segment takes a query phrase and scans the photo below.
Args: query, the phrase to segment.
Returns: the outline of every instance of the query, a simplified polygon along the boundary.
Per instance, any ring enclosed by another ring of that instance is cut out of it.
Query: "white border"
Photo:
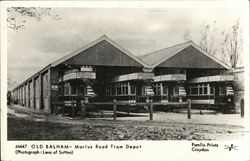
[[[1,4],[1,154],[2,160],[181,160],[249,160],[249,108],[245,108],[245,128],[246,134],[244,140],[224,141],[212,141],[212,143],[218,143],[220,146],[233,144],[239,146],[241,150],[235,151],[230,153],[222,148],[206,153],[194,153],[190,151],[191,145],[192,142],[199,143],[199,141],[131,141],[116,142],[98,141],[93,142],[79,141],[76,142],[72,141],[62,141],[58,142],[52,141],[31,141],[27,142],[19,141],[7,141],[6,125],[7,115],[6,99],[7,89],[7,41],[6,16],[5,8],[9,6],[15,6],[32,7],[36,6],[45,7],[89,7],[93,8],[114,7],[137,8],[139,7],[144,8],[157,8],[174,7],[178,8],[185,7],[205,7],[203,8],[226,7],[230,8],[239,7],[243,7],[245,12],[245,27],[244,25],[245,30],[249,30],[249,11],[248,7],[249,5],[248,1],[205,1],[207,2],[194,1],[170,1],[166,2],[162,1],[96,1],[52,1],[39,1],[35,2],[25,1],[3,1]],[[23,156],[23,157],[14,155],[13,150],[16,143],[41,144],[51,144],[56,143],[72,145],[77,144],[103,144],[107,143],[122,144],[141,144],[144,148],[141,150],[133,151],[95,150],[78,151],[72,156],[66,156],[62,155],[58,156],[50,156],[52,155],[44,156]],[[245,107],[249,107],[249,39],[249,35],[245,34],[244,50],[245,62],[244,60],[245,68]],[[200,141],[206,143],[209,141]]]

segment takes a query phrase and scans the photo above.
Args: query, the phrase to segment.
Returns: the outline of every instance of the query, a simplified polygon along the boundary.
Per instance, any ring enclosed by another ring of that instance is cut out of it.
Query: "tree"
[[[214,33],[217,32],[217,28],[215,27],[216,25],[216,20],[215,22],[214,20],[213,25],[203,23],[203,24],[201,28],[200,35],[201,33],[200,38],[199,43],[198,43],[201,48],[207,52],[211,54],[215,55],[217,51],[217,47],[214,44]],[[192,36],[189,30],[186,30],[184,33],[183,37],[185,41],[190,41],[192,40]],[[211,27],[212,26],[214,27]]]
[[[61,19],[59,15],[55,15],[51,14],[51,8],[45,8],[27,7],[12,7],[7,9],[8,16],[7,19],[7,27],[14,30],[18,31],[19,30],[25,29],[26,18],[33,18],[38,20],[36,21],[40,21],[43,17],[51,17],[52,20],[59,20]]]
[[[213,55],[220,59],[225,63],[229,65],[233,68],[235,68],[238,64],[241,52],[242,52],[243,47],[242,30],[240,26],[240,22],[239,19],[236,19],[230,28],[230,30],[226,31],[226,29],[223,29],[219,30],[219,28],[215,26],[217,22],[215,21],[211,24],[203,24],[200,34],[200,38],[198,41],[199,46],[208,53]],[[188,29],[183,33],[183,37],[185,41],[189,41],[192,39],[191,34]]]
[[[241,28],[239,19],[238,19],[234,21],[234,23],[229,31],[221,34],[225,37],[221,45],[221,51],[223,55],[228,55],[227,58],[229,60],[227,60],[232,68],[234,68],[238,65],[239,59],[243,49],[243,45],[242,30]]]
[[[18,85],[19,84],[15,81],[12,81],[8,76],[7,78],[7,87],[8,91],[13,89],[14,87]]]
[[[214,36],[217,31],[216,24],[218,22],[214,21],[212,25],[208,24],[206,24],[202,27],[201,32],[201,38],[200,43],[199,43],[201,48],[205,50],[207,52],[211,54],[216,55],[217,51],[217,47],[214,44],[214,40],[215,42]]]
[[[185,41],[191,41],[192,39],[192,38],[191,34],[189,30],[186,30],[183,36],[185,37],[183,37]]]

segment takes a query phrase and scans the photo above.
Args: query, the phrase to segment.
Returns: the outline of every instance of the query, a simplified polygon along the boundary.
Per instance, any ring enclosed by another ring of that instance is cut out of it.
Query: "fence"
[[[190,119],[191,119],[191,100],[189,99],[188,98],[187,102],[168,102],[164,103],[154,102],[151,100],[148,101],[150,102],[139,102],[131,104],[132,103],[126,102],[122,102],[116,101],[114,98],[113,102],[95,102],[81,103],[80,106],[81,119],[85,119],[86,117],[86,109],[88,105],[109,105],[113,106],[113,120],[116,120],[117,118],[117,106],[120,105],[125,105],[130,107],[131,106],[146,106],[150,108],[148,109],[149,115],[149,120],[153,120],[153,118],[154,106],[161,105],[174,105],[172,106],[186,105],[187,107],[187,118]],[[57,115],[58,113],[59,115],[59,111],[58,107],[62,107],[62,113],[64,116],[65,112],[65,106],[64,102],[54,102],[52,108],[52,113]],[[76,107],[77,109],[77,103],[75,102],[70,103],[72,104],[68,104],[68,107],[71,107],[72,117],[75,117]]]

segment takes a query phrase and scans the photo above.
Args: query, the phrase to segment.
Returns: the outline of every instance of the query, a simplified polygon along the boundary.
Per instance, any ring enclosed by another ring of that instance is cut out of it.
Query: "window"
[[[179,94],[179,90],[178,86],[175,86],[173,89],[173,94],[174,96]]]
[[[128,95],[128,85],[129,84],[125,83],[123,85],[123,95]]]
[[[61,95],[62,97],[63,93],[63,86],[59,85],[58,88],[58,95]]]
[[[197,84],[193,84],[192,86],[191,84],[191,95],[198,95],[198,85]]]
[[[85,90],[83,89],[85,89],[84,86],[85,85],[80,85],[79,91],[79,95],[84,95],[85,94]]]
[[[69,94],[70,96],[70,87],[69,83],[68,83],[64,85],[64,95],[68,96]]]
[[[161,95],[161,82],[160,84],[155,84],[154,86],[154,90],[156,91],[154,91],[156,95]]]
[[[114,95],[112,96],[119,95],[128,95],[129,93],[129,87],[131,88],[130,91],[133,94],[135,94],[135,90],[134,86],[130,86],[129,83],[115,83],[117,84],[113,84],[106,87],[106,95],[109,96],[107,95],[111,96]]]
[[[220,95],[225,95],[226,93],[226,87],[224,85],[223,87],[219,87],[220,91]]]
[[[106,96],[112,96],[112,85],[108,85],[106,88],[105,93],[106,91]]]
[[[212,85],[210,88],[210,94],[214,94],[214,87]]]
[[[208,94],[207,88],[208,90],[207,86],[205,89],[204,87],[204,95]]]
[[[167,95],[168,93],[168,89],[166,85],[164,85],[162,86],[163,90],[163,95]]]
[[[71,93],[72,95],[76,95],[77,93],[77,89],[76,85],[71,85]]]
[[[204,95],[213,94],[214,90],[214,88],[209,86],[209,84],[192,84],[188,87],[187,88],[187,94],[194,95]],[[210,94],[208,89],[208,88],[210,88]]]
[[[142,95],[145,95],[146,93],[146,87],[144,86],[142,86],[142,92],[141,90]]]
[[[130,88],[131,88],[130,92],[132,92],[129,94],[134,95],[136,94],[136,89],[135,85],[131,85]]]
[[[121,86],[119,82],[117,85],[117,95],[121,95],[122,90],[121,92]]]

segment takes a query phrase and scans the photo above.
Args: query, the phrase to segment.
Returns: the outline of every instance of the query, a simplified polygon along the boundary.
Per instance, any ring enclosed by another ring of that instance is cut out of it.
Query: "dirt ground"
[[[149,121],[148,113],[125,115],[122,113],[118,114],[117,120],[113,121],[112,117],[102,118],[89,118],[82,120],[79,118],[72,118],[59,115],[54,116],[42,111],[31,108],[14,105],[12,106],[8,106],[8,140],[217,140],[240,139],[244,136],[243,119],[237,114],[233,115],[211,114],[202,115],[196,114],[192,114],[192,118],[188,121],[186,114],[180,113],[176,113],[154,112],[154,121]],[[110,111],[109,114],[113,114]]]

